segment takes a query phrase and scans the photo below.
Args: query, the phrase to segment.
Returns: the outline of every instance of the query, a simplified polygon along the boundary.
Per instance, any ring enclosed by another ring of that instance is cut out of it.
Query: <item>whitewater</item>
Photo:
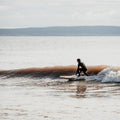
[[[0,38],[0,99],[0,120],[26,120],[24,119],[33,120],[41,120],[45,119],[50,120],[81,120],[88,120],[92,119],[101,120],[109,120],[107,119],[118,120],[120,117],[120,102],[119,104],[120,96],[120,56],[119,58],[120,50],[120,37],[116,36],[104,37],[105,36],[69,37],[15,37],[5,36]],[[60,76],[63,75],[73,75],[74,77],[77,68],[77,64],[76,59],[79,58],[86,64],[88,71],[89,76],[82,76],[85,81],[69,81],[66,79],[61,79]]]

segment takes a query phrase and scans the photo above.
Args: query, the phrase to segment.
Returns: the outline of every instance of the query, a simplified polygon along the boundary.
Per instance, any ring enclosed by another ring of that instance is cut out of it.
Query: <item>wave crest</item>
[[[59,78],[59,76],[64,75],[71,75],[75,74],[77,67],[78,66],[72,65],[68,66],[56,66],[52,67],[36,68],[32,68],[20,69],[12,70],[0,71],[0,75],[2,76],[9,77],[37,77],[41,78],[46,77],[55,78]],[[88,70],[88,74],[91,75],[95,75],[97,74],[104,69],[108,67],[109,66],[101,65],[99,66],[87,66]]]
[[[109,83],[107,82],[111,83],[109,82],[113,83],[120,82],[120,68],[118,67],[110,67],[106,68],[99,72],[97,75],[89,76],[87,78],[87,76],[84,78],[88,81],[94,80],[99,81],[105,83]]]

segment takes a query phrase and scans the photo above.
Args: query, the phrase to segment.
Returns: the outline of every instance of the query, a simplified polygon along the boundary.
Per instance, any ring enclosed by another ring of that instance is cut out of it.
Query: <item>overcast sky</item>
[[[0,0],[0,28],[4,28],[33,27],[37,27],[56,26],[66,26],[95,25],[113,25],[120,26],[120,0]]]

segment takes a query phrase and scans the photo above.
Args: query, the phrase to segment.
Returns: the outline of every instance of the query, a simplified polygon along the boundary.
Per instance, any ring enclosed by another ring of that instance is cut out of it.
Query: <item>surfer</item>
[[[83,64],[79,58],[77,59],[78,65],[78,67],[76,73],[79,77],[81,72],[82,72],[87,76],[88,76],[87,72],[87,68],[84,63]]]

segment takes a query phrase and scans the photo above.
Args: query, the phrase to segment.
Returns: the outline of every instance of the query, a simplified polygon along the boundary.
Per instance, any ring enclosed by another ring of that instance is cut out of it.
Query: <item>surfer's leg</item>
[[[79,73],[79,69],[77,69],[76,74],[77,76]]]
[[[87,76],[88,76],[87,71],[83,71],[83,73]]]
[[[81,76],[81,69],[79,69],[79,74],[78,72],[79,75],[77,76]]]
[[[78,76],[80,76],[80,73],[78,73]]]

